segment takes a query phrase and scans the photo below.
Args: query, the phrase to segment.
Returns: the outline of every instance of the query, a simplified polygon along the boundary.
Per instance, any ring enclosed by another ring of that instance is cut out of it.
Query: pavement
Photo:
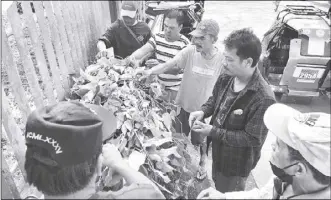
[[[214,19],[219,23],[220,27],[219,39],[217,43],[219,47],[223,48],[222,42],[225,38],[228,35],[234,30],[247,27],[251,27],[257,36],[262,39],[263,35],[271,26],[275,18],[277,13],[274,12],[275,4],[271,1],[205,1],[205,12],[203,18],[206,19]],[[271,145],[275,139],[275,135],[269,134],[263,146],[261,153],[261,157],[257,165],[249,177],[247,183],[245,190],[249,190],[255,187],[261,187],[266,184],[272,175],[272,173],[269,162],[269,159],[272,153]],[[295,97],[285,97],[282,98],[281,102],[290,106],[302,112],[325,112],[330,113],[330,99],[327,97],[319,97],[311,99]],[[211,176],[211,169],[212,161],[210,155],[207,162],[207,171],[209,180],[213,183]],[[317,1],[316,5],[325,9],[330,5],[325,2]]]

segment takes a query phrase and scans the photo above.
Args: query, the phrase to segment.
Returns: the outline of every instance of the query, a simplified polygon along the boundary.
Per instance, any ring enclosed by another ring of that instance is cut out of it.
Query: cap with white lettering
[[[113,114],[100,106],[92,105],[85,105],[76,101],[63,101],[51,106],[47,106],[39,109],[37,109],[30,114],[27,120],[25,137],[27,146],[38,146],[47,150],[50,154],[55,162],[60,166],[65,166],[78,164],[88,160],[101,151],[103,138],[107,130],[108,133],[113,133],[116,129],[116,119]]]

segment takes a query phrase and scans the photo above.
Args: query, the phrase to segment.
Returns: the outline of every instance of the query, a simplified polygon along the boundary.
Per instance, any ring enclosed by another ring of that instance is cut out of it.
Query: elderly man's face
[[[273,164],[280,168],[283,168],[287,166],[291,163],[289,155],[289,151],[286,144],[284,142],[277,138],[273,144],[272,145],[272,151],[273,149],[272,155],[270,161]]]
[[[215,43],[215,37],[214,37],[210,35],[203,35],[205,36],[197,37],[193,36],[192,39],[192,44],[196,46],[197,53],[198,52],[205,52],[207,50],[212,48],[214,43]]]

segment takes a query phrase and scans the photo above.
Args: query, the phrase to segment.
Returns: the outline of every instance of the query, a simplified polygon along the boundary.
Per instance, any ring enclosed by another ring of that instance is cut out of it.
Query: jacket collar
[[[257,91],[260,87],[259,88],[261,81],[261,77],[262,79],[260,72],[257,67],[256,67],[250,80],[244,90],[248,90]]]

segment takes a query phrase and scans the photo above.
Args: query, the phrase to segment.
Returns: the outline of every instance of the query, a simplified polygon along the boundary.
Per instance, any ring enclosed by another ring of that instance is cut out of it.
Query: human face
[[[165,37],[167,41],[175,41],[177,40],[179,35],[180,35],[180,30],[181,32],[182,25],[179,26],[176,19],[165,18],[164,25],[164,27]]]
[[[254,68],[251,68],[252,60],[253,62],[252,58],[245,59],[241,60],[241,59],[237,54],[237,50],[236,48],[228,49],[230,48],[225,48],[223,61],[222,62],[223,68],[224,66],[225,73],[231,76],[242,76],[248,74]]]
[[[128,26],[133,26],[133,25],[135,22],[136,21],[136,17],[133,18],[126,16],[121,17],[123,18],[124,23]]]
[[[196,51],[199,52],[208,52],[211,48],[212,50],[213,45],[215,42],[215,38],[213,36],[209,35],[205,35],[205,36],[198,37],[194,36],[192,38],[192,44],[196,46]]]
[[[270,162],[280,168],[283,168],[293,163],[290,161],[289,151],[286,144],[281,140],[277,138],[273,144],[272,145],[272,154],[270,160]]]

